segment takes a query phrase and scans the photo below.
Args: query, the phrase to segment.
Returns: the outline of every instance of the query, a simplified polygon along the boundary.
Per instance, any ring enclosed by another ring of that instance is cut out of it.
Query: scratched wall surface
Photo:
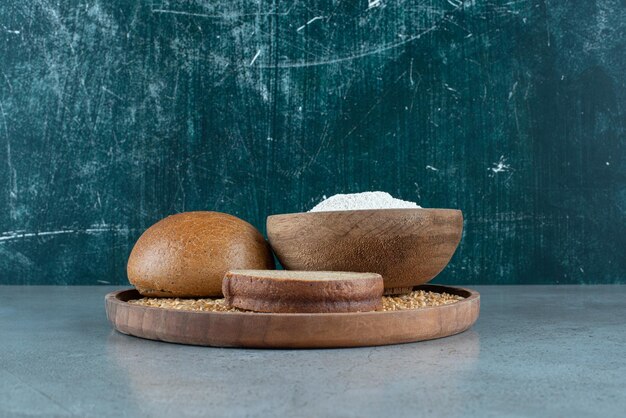
[[[263,229],[266,215],[307,210],[325,195],[381,189],[424,206],[462,208],[466,220],[463,241],[449,266],[436,280],[441,283],[625,283],[626,271],[626,4],[620,0],[581,0],[573,3],[554,0],[455,0],[285,1],[231,0],[227,1],[3,0],[0,11],[0,284],[126,284],[125,261],[135,240],[148,226],[168,214],[193,210],[215,210],[233,213]]]

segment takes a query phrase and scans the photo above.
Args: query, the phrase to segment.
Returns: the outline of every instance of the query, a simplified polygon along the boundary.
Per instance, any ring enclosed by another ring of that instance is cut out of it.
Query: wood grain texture
[[[270,216],[267,220],[267,232],[270,243],[281,264],[287,269],[302,270],[373,272],[383,276],[386,294],[405,293],[415,286],[428,282],[445,268],[455,251],[461,238],[463,226],[463,217],[461,211],[446,209],[389,209],[285,214]]]
[[[117,330],[123,333],[148,339],[185,344],[226,347],[275,348],[322,348],[384,345],[419,341],[439,338],[459,333],[471,327],[478,318],[481,298],[477,292],[467,289],[439,286],[425,285],[418,288],[428,291],[445,292],[461,295],[467,298],[456,303],[435,307],[401,311],[353,313],[292,314],[219,312],[194,312],[141,306],[127,303],[127,300],[141,297],[135,290],[118,291],[109,294],[104,298],[108,319]]]
[[[626,55],[626,6],[622,0],[589,0],[572,3],[558,0],[384,0],[370,8],[367,1],[244,1],[2,0],[0,8],[0,282],[7,284],[126,284],[125,263],[135,241],[146,228],[169,214],[193,210],[213,210],[235,214],[263,230],[267,215],[305,211],[332,193],[383,190],[426,207],[459,208],[465,215],[464,236],[455,257],[436,281],[453,283],[613,283],[626,281]]]

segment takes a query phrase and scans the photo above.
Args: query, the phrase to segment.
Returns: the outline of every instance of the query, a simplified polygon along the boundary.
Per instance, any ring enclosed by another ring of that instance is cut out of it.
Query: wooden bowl
[[[445,209],[421,209],[390,209],[299,213],[275,215],[267,217],[267,234],[274,252],[285,269],[369,272],[379,273],[383,276],[386,294],[406,293],[414,286],[428,282],[443,270],[453,255],[461,239],[463,224],[463,216],[461,210]]]

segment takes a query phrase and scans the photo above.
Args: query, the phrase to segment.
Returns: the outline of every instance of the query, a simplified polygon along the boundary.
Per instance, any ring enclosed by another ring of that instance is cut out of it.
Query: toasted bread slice
[[[222,283],[222,289],[226,303],[230,306],[258,312],[293,313],[365,312],[381,309],[384,286],[382,276],[376,273],[272,270],[233,270],[226,273]]]

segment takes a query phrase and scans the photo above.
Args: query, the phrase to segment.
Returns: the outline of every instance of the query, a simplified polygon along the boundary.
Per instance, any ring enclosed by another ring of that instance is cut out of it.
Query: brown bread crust
[[[224,274],[231,269],[274,269],[273,257],[269,246],[259,231],[248,223],[234,216],[222,213],[221,212],[187,212],[170,216],[156,223],[143,233],[135,245],[129,258],[127,268],[128,279],[142,295],[154,297],[216,297],[222,295],[221,284]]]
[[[222,288],[227,305],[256,312],[297,313],[364,312],[382,309],[382,296],[384,288],[382,276],[375,273],[288,271],[229,271],[224,278]]]

